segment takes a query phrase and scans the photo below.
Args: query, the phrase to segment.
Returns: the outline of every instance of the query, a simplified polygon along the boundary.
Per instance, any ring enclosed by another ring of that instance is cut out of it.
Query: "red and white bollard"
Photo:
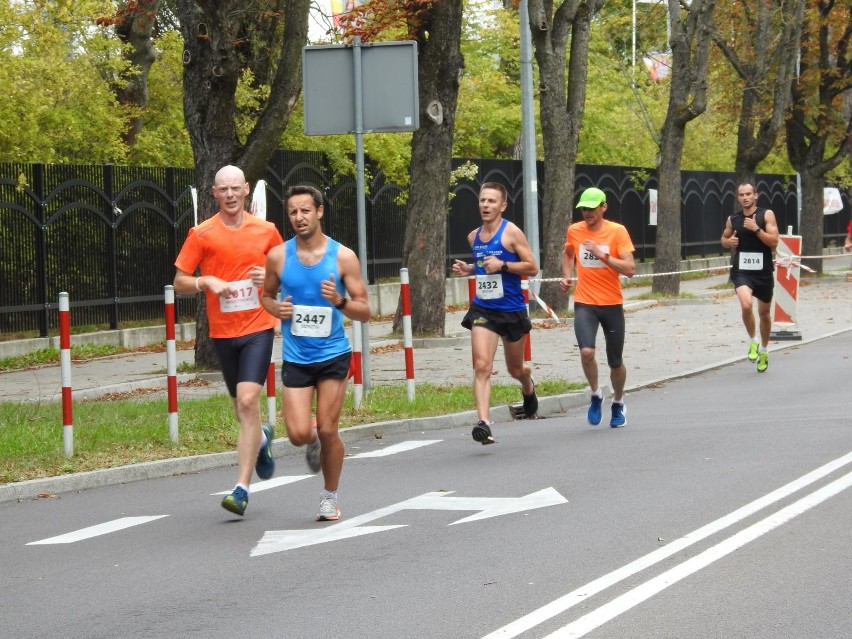
[[[276,405],[276,376],[275,363],[271,361],[268,368],[266,388],[267,388],[267,422],[269,425],[274,427],[276,423],[277,410]]]
[[[165,321],[166,339],[167,373],[168,419],[168,427],[170,440],[174,443],[178,443],[178,419],[177,396],[177,377],[176,370],[177,366],[175,332],[175,294],[173,285],[166,285],[165,290]]]
[[[68,292],[59,292],[60,361],[62,392],[63,440],[65,457],[73,457],[73,408],[71,378],[70,325],[70,308]]]
[[[413,358],[413,346],[411,320],[411,309],[409,276],[407,267],[400,270],[401,289],[400,290],[402,310],[403,339],[407,386],[407,395],[410,402],[414,401],[415,397],[414,365]]]
[[[791,235],[792,227],[789,227],[787,235],[779,235],[779,241],[776,251],[775,291],[773,296],[772,315],[773,327],[780,327],[771,331],[771,338],[779,340],[801,340],[802,336],[798,329],[796,320],[798,292],[800,278],[801,236]]]
[[[352,374],[354,385],[353,389],[354,409],[360,409],[363,397],[363,382],[362,359],[362,323],[359,321],[353,321],[353,347],[352,358],[350,367]]]

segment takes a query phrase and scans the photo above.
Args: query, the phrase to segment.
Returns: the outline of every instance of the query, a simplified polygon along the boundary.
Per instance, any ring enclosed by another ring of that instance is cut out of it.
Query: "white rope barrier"
[[[820,259],[849,258],[846,254],[814,256],[799,256],[783,253],[777,253],[774,263],[789,270],[795,267],[801,268],[809,272],[814,273],[813,269],[801,264],[801,260],[814,259]],[[521,282],[522,289],[528,290],[531,298],[552,318],[559,322],[559,317],[543,299],[530,288],[531,283],[536,286],[542,283],[559,282],[564,278],[528,278]],[[649,278],[705,272],[728,271],[731,267],[730,263],[725,265],[670,272],[641,274],[633,277]],[[620,274],[620,281],[625,282],[632,279]]]
[[[806,266],[801,264],[801,260],[831,259],[840,258],[849,258],[849,254],[844,254],[813,256],[795,256],[784,254],[780,254],[774,259],[775,264],[790,268],[794,266],[798,266],[812,273],[816,271]],[[658,273],[637,274],[633,277],[640,278],[649,278],[705,272],[722,271],[730,270],[731,266],[729,263],[724,265],[670,272]],[[530,278],[522,283],[522,288],[527,288],[532,283],[540,284],[545,283],[560,282],[563,278]],[[622,275],[619,277],[623,281],[628,281],[632,278]],[[536,301],[541,301],[536,295]]]

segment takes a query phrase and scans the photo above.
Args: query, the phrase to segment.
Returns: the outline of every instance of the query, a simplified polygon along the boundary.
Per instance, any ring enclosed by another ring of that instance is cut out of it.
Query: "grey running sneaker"
[[[320,456],[321,450],[321,445],[318,437],[314,442],[307,445],[306,448],[306,461],[309,468],[313,473],[318,473],[321,469],[321,460]]]
[[[480,420],[473,429],[471,434],[474,440],[484,445],[496,443],[496,441],[493,437],[489,425],[484,420]]]
[[[334,521],[339,519],[340,515],[340,509],[337,500],[331,496],[322,498],[317,516],[317,521]]]
[[[262,424],[262,430],[266,436],[267,440],[266,444],[260,448],[256,462],[256,472],[259,478],[263,480],[269,479],[273,476],[275,469],[275,461],[273,457],[271,448],[274,435],[274,430],[272,426],[268,424]]]

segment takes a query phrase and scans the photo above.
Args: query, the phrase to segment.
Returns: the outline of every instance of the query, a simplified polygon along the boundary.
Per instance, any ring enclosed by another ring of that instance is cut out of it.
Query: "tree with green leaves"
[[[306,45],[310,0],[254,0],[250,2],[211,0],[179,0],[176,10],[184,43],[183,58],[183,96],[184,116],[193,151],[200,221],[217,212],[211,189],[216,172],[223,166],[233,164],[242,168],[250,184],[261,177],[287,123],[301,91],[302,46]],[[203,302],[198,307],[195,361],[198,366],[216,368],[218,361],[212,347]],[[238,107],[237,93],[241,83],[248,75],[269,83],[250,113],[241,113]]]
[[[790,84],[795,74],[805,0],[746,0],[717,7],[717,28],[713,39],[740,79],[740,102],[737,131],[737,150],[734,170],[736,183],[747,181],[754,183],[757,167],[771,152],[784,126],[785,117],[791,98]]]
[[[852,148],[852,109],[844,109],[843,98],[852,88],[852,3],[832,0],[816,0],[808,3],[802,33],[799,76],[792,84],[792,107],[786,126],[787,151],[791,164],[801,175],[801,223],[799,227],[804,255],[820,256],[823,248],[823,192],[826,175],[847,158]],[[823,259],[804,261],[817,272],[823,271]]]
[[[581,126],[584,111],[588,68],[588,50],[592,20],[603,4],[603,0],[566,0],[556,3],[549,0],[529,0],[529,18],[534,54],[539,70],[539,104],[543,143],[544,170],[543,181],[545,189],[542,214],[543,222],[541,267],[545,277],[555,277],[561,273],[561,262],[566,229],[571,220],[574,200],[574,182]],[[542,286],[542,295],[555,308],[566,308],[568,299],[555,282]],[[570,37],[570,55],[567,49]]]
[[[687,124],[705,111],[707,103],[707,80],[713,29],[715,0],[692,0],[687,9],[677,0],[668,0],[671,35],[671,70],[668,108],[660,139],[660,160],[658,168],[659,193],[656,244],[656,257],[653,271],[658,274],[669,273],[653,279],[652,290],[656,293],[675,296],[679,294],[681,249],[682,159]]]
[[[407,221],[403,249],[403,266],[409,269],[412,310],[412,332],[417,335],[443,335],[445,328],[446,222],[458,94],[464,63],[460,47],[462,24],[462,3],[455,0],[374,0],[368,4],[355,9],[342,20],[347,35],[358,35],[366,41],[388,35],[416,40],[418,48],[419,127],[412,136],[406,216]]]
[[[116,54],[117,48],[115,40],[92,28],[93,17],[104,11],[109,3],[99,0],[62,1],[47,3],[33,3],[2,0],[0,6],[0,80],[3,86],[0,103],[0,161],[34,163],[121,163],[127,158],[127,148],[122,139],[129,110],[117,102],[104,78],[105,74],[122,72],[124,64]]]

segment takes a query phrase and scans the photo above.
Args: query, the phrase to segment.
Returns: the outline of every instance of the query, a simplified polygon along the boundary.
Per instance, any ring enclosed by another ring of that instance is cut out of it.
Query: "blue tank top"
[[[343,325],[343,314],[321,295],[321,283],[334,273],[337,291],[344,297],[345,291],[337,266],[337,257],[340,243],[327,237],[326,253],[316,265],[304,266],[297,257],[296,238],[292,238],[285,243],[285,261],[280,276],[280,300],[292,295],[291,301],[295,306],[293,318],[281,322],[283,348],[282,355],[284,361],[299,364],[310,364],[324,362],[351,351],[351,346]]]
[[[510,273],[503,273],[485,274],[483,262],[485,257],[491,255],[505,262],[516,262],[520,261],[517,254],[505,248],[501,241],[503,233],[509,220],[503,219],[499,228],[492,238],[487,243],[480,239],[481,226],[476,232],[472,247],[474,262],[474,272],[476,276],[476,294],[474,301],[481,307],[501,311],[515,311],[526,310],[521,284],[521,276]],[[502,296],[495,296],[501,289]]]

